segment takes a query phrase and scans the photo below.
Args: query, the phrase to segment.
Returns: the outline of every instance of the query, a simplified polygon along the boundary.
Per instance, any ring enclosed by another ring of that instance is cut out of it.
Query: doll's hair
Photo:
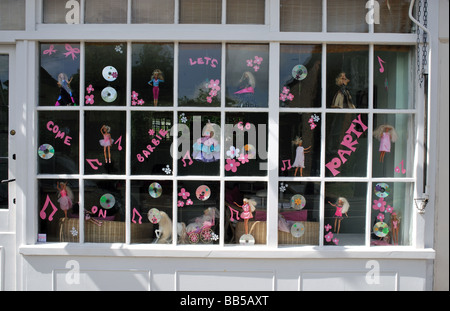
[[[256,209],[257,202],[256,201],[252,199],[248,199],[244,198],[243,200],[244,204],[247,203],[249,204],[252,212],[254,212]]]
[[[220,129],[217,124],[211,123],[208,119],[208,123],[204,126],[202,133],[202,136],[210,136],[210,138],[213,138],[215,135],[215,133],[220,133]],[[207,135],[210,134],[213,133],[213,135]]]
[[[152,74],[153,77],[155,74],[158,74],[159,78],[163,80],[164,78],[163,79],[163,74],[161,70],[159,69],[155,69]]]
[[[161,235],[159,240],[158,243],[160,244],[169,243],[171,242],[172,230],[172,222],[169,216],[165,212],[161,211],[160,213],[161,217],[161,219],[159,223],[159,230],[161,231]]]
[[[297,136],[292,142],[293,145],[298,145],[303,142],[302,138]]]
[[[110,126],[104,125],[105,126],[101,127],[105,129],[107,133],[110,133],[111,129]]]
[[[345,80],[347,83],[351,81],[346,77],[346,73],[344,72],[340,72],[337,76],[335,80],[336,85],[341,86],[343,84],[342,81],[344,78],[342,76],[344,75],[345,76]]]
[[[395,129],[392,125],[388,125],[384,124],[386,125],[381,125],[374,131],[373,136],[379,140],[381,139],[383,133],[387,131],[385,130],[388,129],[388,134],[389,132],[390,136],[392,142],[396,142],[398,138],[398,135]]]
[[[72,190],[68,184],[66,181],[66,183],[60,182],[60,185],[64,184],[67,195],[73,202],[74,199],[74,195]],[[59,191],[58,190],[58,199],[61,195]]]
[[[239,82],[243,82],[244,80],[248,80],[248,84],[252,87],[255,87],[256,83],[255,77],[254,76],[251,72],[247,71],[245,72],[244,72]]]
[[[67,74],[64,73],[60,73],[58,76],[58,83],[62,85],[63,80],[65,80],[68,84],[69,82],[69,80]]]
[[[350,207],[350,205],[348,201],[345,197],[339,197],[337,201],[337,202],[342,201],[343,203],[342,213],[347,213]]]

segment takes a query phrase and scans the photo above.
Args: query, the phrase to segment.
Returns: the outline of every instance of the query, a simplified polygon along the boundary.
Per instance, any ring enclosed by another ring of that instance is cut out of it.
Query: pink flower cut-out
[[[262,65],[261,64],[263,60],[263,58],[261,57],[255,56],[254,63],[258,65]]]
[[[324,227],[327,232],[331,230],[332,228],[333,227],[329,224],[328,224]]]
[[[183,207],[184,206],[184,202],[180,200],[179,200],[177,204],[178,207]]]
[[[137,92],[133,91],[132,94],[132,98],[133,100],[137,100],[139,95]]]
[[[90,105],[94,104],[94,95],[86,95],[85,98],[86,99],[85,104],[90,104]]]
[[[326,241],[329,242],[331,241],[334,236],[332,232],[329,232],[328,234],[324,236]]]
[[[249,67],[253,67],[253,60],[247,60],[247,66]]]
[[[384,214],[380,213],[379,213],[377,217],[378,220],[382,222],[383,222],[385,217]]]
[[[241,163],[242,164],[249,163],[248,155],[243,153],[239,156],[239,159],[238,159]]]
[[[386,201],[384,201],[384,198],[379,198],[378,200],[374,200],[374,202],[373,206],[372,206],[374,210],[380,210],[378,211],[383,212],[385,211]]]
[[[339,244],[339,239],[335,238],[334,237],[333,242],[336,246],[337,245]]]
[[[226,159],[227,164],[225,166],[225,170],[228,171],[233,171],[231,172],[236,173],[237,169],[240,165],[241,164],[234,159]]]
[[[140,99],[137,101],[137,104],[142,106],[144,104],[144,100]]]
[[[94,87],[93,89],[92,85],[89,85],[86,90],[87,90],[88,94],[89,94],[94,91]]]
[[[187,189],[183,188],[179,191],[181,192],[177,195],[180,196],[184,199],[188,199],[190,197],[190,193],[185,190]]]
[[[393,208],[392,206],[388,205],[386,209],[387,214],[388,213],[392,213],[394,209]]]
[[[189,198],[186,202],[186,205],[189,206],[193,205],[193,201],[190,199]]]
[[[213,90],[218,91],[220,90],[220,81],[218,80],[210,80],[210,82],[208,86],[209,88]]]

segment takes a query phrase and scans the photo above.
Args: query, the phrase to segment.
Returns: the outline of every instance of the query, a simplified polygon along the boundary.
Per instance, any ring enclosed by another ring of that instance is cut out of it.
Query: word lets
[[[152,139],[152,141],[153,147],[151,144],[147,145],[147,150],[143,150],[142,152],[142,156],[141,154],[137,154],[137,158],[140,163],[141,161],[141,163],[145,161],[145,158],[147,158],[153,153],[155,149],[160,143],[162,139],[162,137],[165,137],[168,133],[168,131],[162,129],[159,131],[159,135],[154,135],[159,139]],[[151,132],[153,131],[149,131],[149,135]]]
[[[356,147],[354,146],[358,144],[358,140],[353,138],[352,133],[358,138],[369,128],[361,121],[361,115],[356,118],[358,119],[353,120],[351,125],[346,132],[347,135],[343,138],[341,145],[347,148],[349,150],[344,150],[340,149],[338,152],[339,157],[334,158],[330,162],[325,165],[331,172],[335,176],[341,173],[337,169],[341,167],[341,165],[347,162],[345,156],[349,156],[356,151]],[[356,131],[355,127],[358,123],[362,128],[363,132]]]
[[[47,124],[47,129],[55,134],[56,134],[55,138],[59,138],[65,141],[63,143],[69,146],[71,145],[70,141],[72,138],[72,137],[67,135],[65,132],[61,131],[60,130],[59,126],[54,123],[53,121],[49,121]]]
[[[218,64],[218,61],[219,60],[208,57],[201,57],[194,60],[191,58],[189,58],[189,62],[191,66],[198,65],[209,65],[213,68],[216,68]]]

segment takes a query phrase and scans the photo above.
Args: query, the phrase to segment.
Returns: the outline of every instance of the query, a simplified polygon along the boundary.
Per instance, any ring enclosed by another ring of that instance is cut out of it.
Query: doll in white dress
[[[305,156],[304,157],[305,154],[310,152],[311,146],[304,148],[302,139],[298,136],[292,143],[297,146],[296,152],[296,156],[293,165],[291,166],[296,168],[295,169],[294,177],[296,176],[299,169],[300,169],[300,176],[303,177],[303,168],[305,168],[304,162]]]

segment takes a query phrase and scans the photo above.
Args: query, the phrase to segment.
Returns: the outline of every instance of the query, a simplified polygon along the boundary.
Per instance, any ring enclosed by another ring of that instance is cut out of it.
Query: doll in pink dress
[[[57,190],[59,191],[58,198],[59,196],[58,201],[60,205],[61,210],[63,210],[65,215],[65,219],[67,219],[67,212],[73,205],[73,194],[70,188],[70,187],[67,186],[67,182],[65,183],[61,182],[57,182]]]
[[[99,141],[101,146],[105,147],[104,148],[105,163],[108,163],[108,159],[110,163],[111,163],[111,154],[110,149],[114,141],[111,137],[110,132],[110,127],[106,125],[103,125],[101,129],[101,132],[103,136],[103,139]],[[107,150],[108,152],[108,158],[107,157]]]
[[[248,223],[249,219],[253,218],[253,214],[251,214],[255,211],[257,203],[253,200],[244,198],[243,201],[243,206],[239,205],[235,202],[233,203],[237,206],[242,207],[243,211],[240,215],[241,218],[244,219],[245,234],[248,235],[249,233],[248,227]]]
[[[383,163],[386,152],[390,153],[391,149],[391,143],[395,142],[398,138],[397,132],[396,131],[394,127],[390,125],[381,125],[373,133],[374,137],[380,141],[379,151],[380,153],[380,162]]]
[[[336,208],[335,214],[334,214],[333,218],[335,218],[334,229],[335,232],[339,234],[340,229],[340,225],[343,218],[343,213],[348,219],[348,213],[347,215],[350,206],[349,203],[346,198],[342,197],[339,197],[336,203],[336,204],[329,202],[328,203]]]

